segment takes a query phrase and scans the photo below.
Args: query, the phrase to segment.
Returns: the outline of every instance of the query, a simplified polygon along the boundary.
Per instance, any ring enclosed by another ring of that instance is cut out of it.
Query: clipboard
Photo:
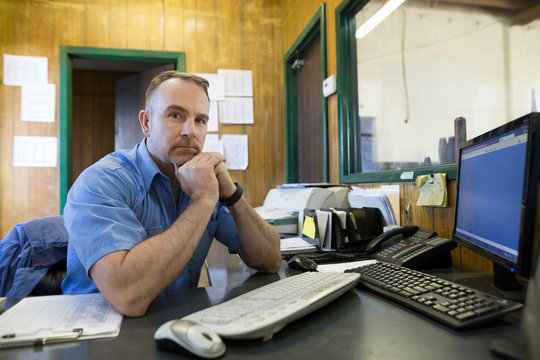
[[[61,332],[57,334],[52,334],[50,329],[45,329],[47,334],[45,337],[35,333],[31,334],[5,334],[0,337],[0,349],[31,345],[35,346],[61,342],[71,341],[79,339],[83,332],[82,327],[65,332]]]
[[[93,294],[42,296],[25,298],[15,305],[0,315],[0,349],[23,346],[38,346],[47,344],[118,336],[122,319],[122,315],[114,311],[108,304],[100,293]]]

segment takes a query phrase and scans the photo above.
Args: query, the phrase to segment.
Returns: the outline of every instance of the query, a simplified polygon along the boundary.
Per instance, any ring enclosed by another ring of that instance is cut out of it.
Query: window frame
[[[356,41],[354,36],[355,30],[350,27],[355,25],[351,18],[371,0],[343,0],[335,10],[336,25],[337,73],[337,98],[339,146],[338,154],[339,158],[339,183],[402,182],[412,182],[419,175],[435,173],[446,173],[448,181],[456,179],[457,167],[456,163],[399,170],[393,170],[365,173],[353,171],[352,163],[357,159],[354,155],[360,156],[360,150],[353,154],[353,147],[360,146],[356,127],[358,123],[354,120],[358,118],[357,111],[358,107],[356,66],[351,62],[352,56],[356,57],[356,47],[352,49],[351,42]],[[412,171],[414,176],[409,176]]]

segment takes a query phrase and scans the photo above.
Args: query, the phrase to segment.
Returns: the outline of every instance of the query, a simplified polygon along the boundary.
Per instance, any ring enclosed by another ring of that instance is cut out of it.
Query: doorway
[[[107,154],[121,148],[131,148],[142,139],[143,135],[138,121],[138,111],[144,107],[144,92],[150,80],[161,71],[174,69],[185,71],[185,53],[76,47],[60,46],[59,124],[59,142],[60,146],[59,163],[59,209],[62,214],[69,188],[83,170]]]
[[[286,183],[315,183],[328,181],[328,168],[327,157],[328,141],[327,134],[326,101],[322,93],[322,83],[326,76],[325,4],[322,5],[284,57],[285,79],[285,113],[286,151]]]

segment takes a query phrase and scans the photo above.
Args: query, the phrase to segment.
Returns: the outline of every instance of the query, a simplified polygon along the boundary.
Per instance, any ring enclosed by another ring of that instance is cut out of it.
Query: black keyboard
[[[374,292],[387,297],[455,329],[462,329],[500,316],[504,314],[518,309],[522,307],[521,303],[495,296],[427,274],[392,264],[380,262],[347,271],[361,274],[359,283]]]

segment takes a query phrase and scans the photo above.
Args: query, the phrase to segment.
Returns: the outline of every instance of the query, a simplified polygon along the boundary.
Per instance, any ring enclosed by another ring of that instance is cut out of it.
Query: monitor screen
[[[520,118],[471,140],[460,146],[457,186],[455,221],[453,236],[455,240],[495,262],[523,276],[528,276],[533,241],[538,175],[538,154],[536,136],[536,122],[539,114],[533,113],[527,116]]]

